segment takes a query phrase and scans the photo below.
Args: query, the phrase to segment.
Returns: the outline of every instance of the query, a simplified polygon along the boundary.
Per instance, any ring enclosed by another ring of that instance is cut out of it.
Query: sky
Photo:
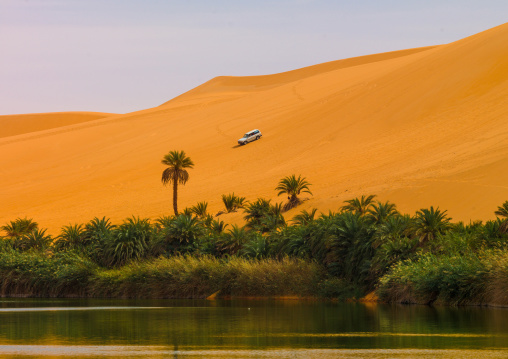
[[[370,54],[452,42],[504,23],[508,12],[508,1],[504,0],[210,0],[0,0],[0,115],[28,113],[70,111],[87,111],[125,113],[157,106],[217,76],[246,76],[278,73],[329,61]]]

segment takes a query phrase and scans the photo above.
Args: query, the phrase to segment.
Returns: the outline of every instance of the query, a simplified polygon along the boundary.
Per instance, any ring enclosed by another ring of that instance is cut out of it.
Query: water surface
[[[262,300],[250,301],[129,300],[0,299],[0,358],[66,358],[75,357],[98,358],[150,357],[157,358],[355,358],[460,358],[465,357],[508,358],[508,310],[488,308],[458,308],[369,304]]]

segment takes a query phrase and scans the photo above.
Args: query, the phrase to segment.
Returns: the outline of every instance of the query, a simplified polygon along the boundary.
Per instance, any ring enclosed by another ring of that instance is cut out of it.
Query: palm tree
[[[214,220],[213,220],[210,225],[210,229],[213,233],[218,234],[219,234],[223,233],[228,225],[224,221]]]
[[[204,202],[199,202],[194,206],[190,208],[191,213],[195,214],[198,217],[202,219],[206,217],[207,215],[207,209],[208,203],[203,201]]]
[[[270,208],[266,215],[261,218],[260,223],[258,230],[263,233],[275,231],[282,227],[284,227],[287,225],[285,219],[282,214],[283,210],[283,206],[282,203],[277,203],[270,206]]]
[[[244,209],[245,214],[244,219],[247,222],[246,227],[250,229],[257,228],[261,223],[262,218],[266,216],[270,211],[271,206],[270,201],[262,198],[258,198],[255,202],[249,203],[247,205]]]
[[[373,204],[373,200],[376,196],[375,195],[371,195],[367,197],[366,198],[363,194],[361,198],[356,198],[349,200],[345,201],[346,205],[345,205],[340,208],[344,211],[348,211],[359,214],[360,216],[364,216],[368,211],[369,209]]]
[[[82,224],[76,224],[72,225],[67,225],[62,227],[60,235],[57,236],[55,241],[54,246],[57,251],[64,250],[72,249],[73,248],[77,248],[83,245],[84,230],[85,230]]]
[[[305,177],[302,178],[300,174],[297,179],[295,175],[291,175],[286,177],[279,181],[279,183],[275,190],[279,190],[278,197],[282,194],[288,194],[288,202],[284,206],[284,210],[286,211],[297,206],[301,201],[297,196],[302,192],[308,193],[312,195],[311,191],[309,189],[310,184]]]
[[[124,223],[115,229],[112,239],[108,244],[108,246],[105,261],[111,266],[115,265],[120,266],[126,264],[129,260],[141,258],[147,250],[152,234],[152,228],[148,219],[141,219],[138,217],[132,217],[124,221]]]
[[[111,223],[109,218],[104,217],[100,219],[97,216],[87,223],[80,239],[81,243],[80,247],[84,249],[89,257],[98,264],[107,266],[105,254],[105,249],[112,239],[114,230],[117,227]]]
[[[189,175],[186,168],[192,169],[194,165],[193,161],[188,157],[186,156],[184,151],[171,151],[165,155],[161,162],[169,167],[163,171],[161,180],[164,186],[165,185],[173,182],[173,205],[175,216],[179,215],[178,214],[177,203],[177,192],[178,184],[184,184],[189,180]]]
[[[193,251],[197,248],[199,240],[204,232],[204,228],[201,222],[195,217],[188,215],[181,214],[173,220],[169,227],[165,228],[160,234],[162,237],[162,241],[165,243],[166,251],[170,253],[189,253]]]
[[[260,259],[266,258],[269,253],[269,244],[266,238],[260,234],[256,234],[249,241],[244,244],[242,249],[240,252],[241,255],[247,258]]]
[[[443,233],[452,227],[450,222],[451,218],[447,217],[447,212],[446,210],[442,212],[437,207],[434,211],[433,205],[429,209],[422,209],[416,212],[414,220],[413,228],[415,236],[419,239],[420,243],[422,243],[435,239],[438,235]]]
[[[237,196],[234,193],[226,195],[224,193],[222,196],[222,200],[225,206],[226,210],[227,213],[234,212],[235,212],[240,208],[244,208],[246,201],[245,203],[246,198]]]
[[[498,210],[496,211],[495,212],[496,215],[499,216],[503,217],[508,218],[508,201],[505,201],[502,206],[498,206]]]
[[[408,215],[393,215],[388,217],[382,222],[376,226],[375,240],[373,244],[374,248],[378,248],[386,242],[395,240],[399,238],[409,237],[411,233],[412,218]]]
[[[38,223],[33,221],[33,219],[29,219],[25,217],[26,218],[18,218],[14,221],[10,221],[10,223],[0,227],[0,230],[6,232],[8,238],[18,238],[24,235],[26,235],[38,229]]]
[[[292,220],[291,221],[296,225],[306,225],[314,221],[317,210],[316,208],[313,208],[310,213],[306,210],[302,210],[299,215],[294,216]]]
[[[398,212],[395,204],[388,202],[382,203],[378,201],[376,203],[372,204],[368,210],[366,215],[374,224],[378,225],[386,221],[389,217],[393,216],[398,215]]]
[[[52,241],[52,237],[46,234],[46,229],[36,229],[22,236],[17,238],[15,243],[15,247],[21,250],[35,249],[41,251],[47,249],[50,245]]]
[[[508,233],[508,201],[505,201],[502,206],[498,206],[498,210],[494,213],[498,216],[504,217],[504,218],[500,227],[500,231],[504,233]]]
[[[330,235],[327,242],[327,253],[324,262],[328,269],[329,273],[343,278],[355,283],[364,285],[367,278],[371,260],[375,252],[372,246],[375,230],[366,219],[359,214],[348,211],[341,214],[332,219],[332,225],[328,230]]]
[[[245,227],[241,227],[234,225],[228,231],[218,238],[217,242],[217,246],[219,250],[222,254],[235,255],[242,249],[244,245],[249,239],[249,232],[245,231]]]

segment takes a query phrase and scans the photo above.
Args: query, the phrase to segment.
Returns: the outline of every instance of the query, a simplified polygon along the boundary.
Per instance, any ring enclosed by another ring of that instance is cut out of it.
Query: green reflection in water
[[[468,357],[476,350],[481,350],[482,355],[508,357],[508,310],[500,309],[411,306],[285,301],[240,301],[124,300],[35,300],[5,299],[0,301],[0,357],[12,356],[27,357],[33,356],[58,357],[74,356],[103,357],[126,357],[133,356],[203,358],[207,357],[265,357],[269,354],[282,357],[332,357],[340,351],[342,358],[353,350],[361,357],[436,357],[448,357],[459,350],[461,356]]]

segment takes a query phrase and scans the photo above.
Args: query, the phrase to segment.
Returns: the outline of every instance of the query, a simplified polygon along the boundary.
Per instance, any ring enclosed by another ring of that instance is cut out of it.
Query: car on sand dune
[[[240,145],[244,145],[248,143],[258,139],[262,137],[260,130],[256,129],[253,130],[248,132],[244,134],[244,136],[240,139],[238,140],[238,144]]]

